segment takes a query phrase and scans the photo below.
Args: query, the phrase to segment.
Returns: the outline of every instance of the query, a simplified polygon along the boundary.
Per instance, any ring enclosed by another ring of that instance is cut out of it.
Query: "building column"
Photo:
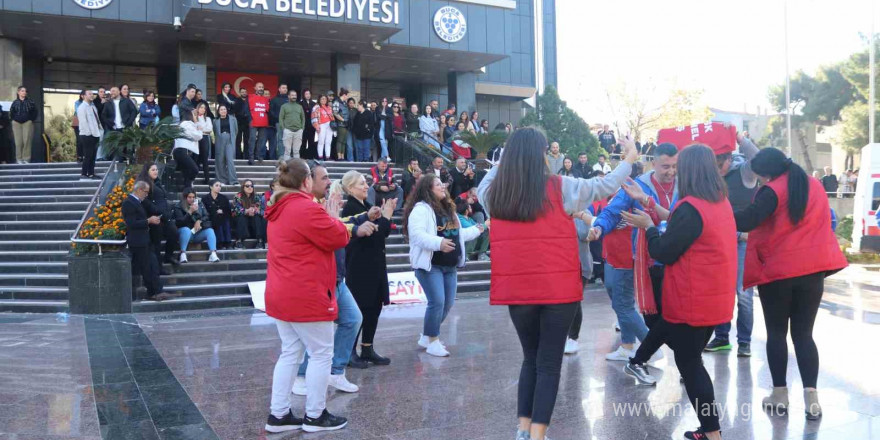
[[[189,84],[195,84],[197,88],[203,90],[203,96],[208,96],[208,90],[206,86],[207,76],[207,45],[205,42],[193,41],[181,41],[178,46],[179,50],[179,68],[177,93],[179,93]]]
[[[350,91],[350,97],[361,100],[361,76],[360,55],[354,54],[333,53],[331,61],[331,87],[337,94],[340,88],[345,88]]]
[[[17,96],[17,87],[23,84],[23,73],[24,67],[23,48],[20,42],[13,40],[4,38],[0,38],[0,101],[13,101]]]
[[[465,111],[472,112],[476,110],[476,93],[475,89],[476,79],[476,74],[472,72],[450,72],[448,75],[448,88],[449,104],[455,103],[458,112]]]

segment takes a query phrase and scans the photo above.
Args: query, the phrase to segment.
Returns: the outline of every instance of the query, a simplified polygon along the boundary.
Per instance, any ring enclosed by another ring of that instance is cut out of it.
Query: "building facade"
[[[394,98],[422,106],[436,98],[442,108],[454,102],[459,110],[476,111],[493,126],[500,122],[516,122],[524,115],[526,98],[532,97],[543,84],[556,84],[555,0],[28,0],[0,1],[0,52],[4,55],[0,72],[0,102],[13,100],[18,84],[28,86],[30,97],[45,109],[38,122],[71,106],[79,90],[128,83],[134,95],[143,90],[155,90],[166,115],[177,93],[188,83],[196,84],[210,101],[216,96],[220,81],[235,77],[234,82],[252,88],[254,76],[288,84],[292,90],[311,89],[313,96],[344,87],[364,99]],[[46,156],[44,150],[34,147],[34,159]]]

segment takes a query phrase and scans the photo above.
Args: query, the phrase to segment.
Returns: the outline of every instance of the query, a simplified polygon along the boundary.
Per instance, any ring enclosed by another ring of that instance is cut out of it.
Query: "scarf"
[[[642,314],[649,315],[657,314],[658,312],[653,290],[649,269],[654,263],[648,252],[646,234],[646,229],[637,228],[636,231],[636,236],[634,270],[634,288],[639,309]],[[655,225],[659,224],[660,220],[652,204],[651,208],[643,207],[644,211],[650,215]]]

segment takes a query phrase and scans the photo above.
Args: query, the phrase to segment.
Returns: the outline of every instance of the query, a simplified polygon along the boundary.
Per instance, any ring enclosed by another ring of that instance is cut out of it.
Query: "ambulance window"
[[[880,206],[880,182],[874,182],[873,187],[872,201],[871,206],[871,210],[877,211]]]

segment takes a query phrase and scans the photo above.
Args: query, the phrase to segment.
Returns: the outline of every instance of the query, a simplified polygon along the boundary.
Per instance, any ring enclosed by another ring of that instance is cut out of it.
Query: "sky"
[[[739,0],[732,2],[718,2],[702,0],[556,0],[559,92],[562,98],[590,124],[615,121],[615,114],[609,109],[607,91],[622,87],[639,90],[651,90],[661,96],[675,88],[702,89],[705,104],[713,108],[742,112],[772,111],[766,95],[770,85],[785,83],[784,0]],[[868,47],[859,37],[870,32],[871,0],[790,0],[788,9],[789,23],[789,70],[793,73],[800,69],[813,74],[819,66],[846,59],[849,54]],[[880,32],[880,0],[876,0],[874,32]]]

